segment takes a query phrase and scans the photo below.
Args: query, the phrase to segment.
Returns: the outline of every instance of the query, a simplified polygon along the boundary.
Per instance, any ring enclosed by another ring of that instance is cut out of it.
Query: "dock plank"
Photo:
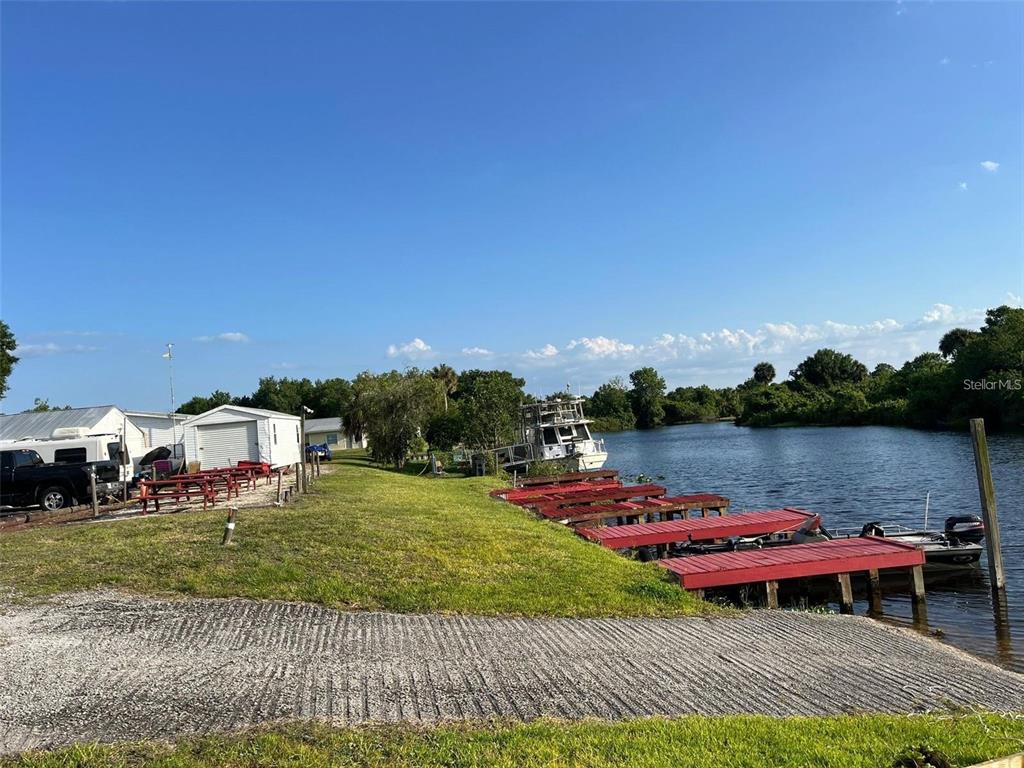
[[[815,527],[820,524],[820,517],[815,513],[793,508],[784,508],[775,510],[754,511],[731,515],[725,517],[695,518],[609,527],[579,529],[579,534],[608,548],[617,549],[692,541],[710,541],[738,536],[758,536],[796,528],[809,524]]]
[[[680,585],[687,589],[699,589],[797,578],[924,565],[924,552],[911,545],[874,537],[834,540],[766,549],[714,554],[659,560],[658,564],[680,577]]]

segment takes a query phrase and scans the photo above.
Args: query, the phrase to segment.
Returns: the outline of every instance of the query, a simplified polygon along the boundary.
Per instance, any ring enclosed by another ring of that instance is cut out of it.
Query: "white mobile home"
[[[263,461],[276,468],[294,464],[301,460],[300,417],[273,411],[230,405],[224,405],[188,419],[183,424],[186,459],[190,462],[197,461],[202,469],[208,469],[233,466],[240,461]]]
[[[0,416],[0,441],[10,441],[27,439],[48,440],[53,438],[56,431],[58,435],[80,437],[91,435],[124,435],[127,448],[133,460],[138,460],[146,453],[147,445],[144,433],[129,420],[124,412],[114,405],[39,412],[28,412]]]
[[[342,419],[338,417],[306,419],[305,425],[306,433],[306,444],[311,445],[327,444],[332,451],[367,447],[367,441],[365,437],[357,438],[346,434]]]

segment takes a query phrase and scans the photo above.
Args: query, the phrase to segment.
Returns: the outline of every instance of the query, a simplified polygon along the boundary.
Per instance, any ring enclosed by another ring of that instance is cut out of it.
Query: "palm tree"
[[[450,366],[442,363],[431,369],[429,373],[430,377],[440,382],[443,390],[445,411],[447,414],[448,408],[448,397],[457,391],[458,383],[458,375],[454,369]]]

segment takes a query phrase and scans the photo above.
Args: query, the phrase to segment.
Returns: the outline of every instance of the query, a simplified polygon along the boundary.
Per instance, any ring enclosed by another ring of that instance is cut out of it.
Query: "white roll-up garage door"
[[[259,451],[256,420],[197,426],[201,469],[223,468],[236,465],[240,460],[259,460]]]

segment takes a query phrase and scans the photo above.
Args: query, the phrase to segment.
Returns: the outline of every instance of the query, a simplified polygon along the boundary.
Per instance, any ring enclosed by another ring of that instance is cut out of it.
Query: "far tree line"
[[[984,325],[978,330],[956,328],[943,335],[936,352],[925,352],[897,368],[884,362],[871,369],[850,355],[827,348],[818,350],[789,372],[788,378],[778,382],[776,369],[769,361],[755,364],[751,377],[738,386],[714,389],[707,386],[681,387],[667,392],[664,380],[653,368],[642,368],[630,374],[628,385],[619,378],[600,386],[589,400],[589,411],[603,430],[656,427],[660,425],[729,419],[749,426],[807,425],[893,425],[926,428],[964,428],[969,418],[983,417],[992,429],[1019,429],[1024,427],[1024,309],[1003,306],[987,311]]]
[[[646,429],[667,425],[728,419],[749,426],[882,424],[927,428],[963,428],[970,417],[984,417],[992,430],[1024,428],[1024,310],[1003,306],[989,310],[980,330],[956,328],[943,335],[936,351],[919,355],[898,368],[882,362],[871,369],[848,354],[824,347],[806,358],[780,382],[775,367],[767,360],[754,366],[750,378],[735,387],[690,386],[668,390],[664,379],[653,366],[636,369],[625,379],[615,377],[584,399],[587,414],[595,420],[595,431]],[[525,381],[504,370],[456,370],[444,363],[429,370],[415,368],[381,373],[362,372],[353,379],[261,378],[254,393],[237,396],[221,390],[189,399],[177,410],[194,415],[226,403],[298,414],[303,406],[313,409],[314,417],[341,417],[346,431],[354,437],[368,436],[374,458],[401,466],[408,455],[429,449],[447,451],[458,444],[474,450],[506,446],[519,440],[519,407],[538,399],[524,391]],[[4,325],[0,331],[4,338],[0,392],[15,362],[13,337]],[[44,400],[36,400],[34,411],[54,408]],[[550,399],[572,397],[560,391],[546,397]]]

